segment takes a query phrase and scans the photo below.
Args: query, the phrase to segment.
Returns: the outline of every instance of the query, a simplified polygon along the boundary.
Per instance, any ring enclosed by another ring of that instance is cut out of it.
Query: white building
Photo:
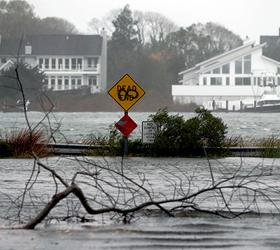
[[[192,102],[201,105],[210,110],[217,109],[237,110],[255,105],[257,102],[267,90],[271,89],[271,85],[275,85],[277,95],[280,95],[280,62],[274,60],[262,55],[262,50],[266,44],[257,45],[253,42],[248,42],[242,46],[197,64],[192,68],[186,70],[179,73],[181,79],[178,85],[172,85],[172,96],[175,103],[185,104]]]
[[[32,67],[38,66],[46,75],[46,87],[54,91],[71,90],[75,90],[88,87],[91,93],[104,92],[107,90],[107,78],[106,74],[107,70],[107,43],[106,34],[104,31],[102,36],[98,35],[36,35],[26,36],[22,41],[9,39],[0,39],[0,69],[5,68],[15,60],[19,59],[23,62],[27,63]]]

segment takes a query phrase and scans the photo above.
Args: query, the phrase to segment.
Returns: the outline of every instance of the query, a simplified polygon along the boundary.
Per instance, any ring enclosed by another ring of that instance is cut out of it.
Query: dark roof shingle
[[[275,61],[280,61],[280,37],[278,36],[261,36],[260,39],[260,43],[266,43],[266,45],[263,49],[263,55],[272,59],[277,60]]]
[[[23,39],[21,47],[20,54],[23,55],[25,46],[29,44],[32,48],[32,55],[95,55],[101,55],[102,41],[102,37],[99,35],[31,35]],[[17,55],[17,52],[20,45],[20,40],[10,39],[2,39],[0,46],[0,55]]]

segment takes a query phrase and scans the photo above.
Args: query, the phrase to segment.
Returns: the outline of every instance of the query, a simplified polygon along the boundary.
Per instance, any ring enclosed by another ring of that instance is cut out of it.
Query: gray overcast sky
[[[260,35],[277,35],[280,24],[279,11],[280,13],[280,0],[174,0],[170,1],[164,0],[26,0],[34,6],[35,13],[41,17],[53,16],[65,18],[76,26],[82,32],[87,32],[88,23],[93,17],[100,18],[106,15],[110,10],[122,8],[129,3],[131,10],[151,11],[158,12],[169,18],[175,23],[180,26],[186,27],[194,23],[200,22],[204,23],[210,21],[219,23],[244,38],[247,36],[252,39],[258,42]]]

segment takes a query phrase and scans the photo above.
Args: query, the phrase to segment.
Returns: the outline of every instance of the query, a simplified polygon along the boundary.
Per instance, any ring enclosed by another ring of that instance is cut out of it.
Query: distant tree
[[[231,31],[221,25],[211,22],[209,22],[204,25],[203,30],[208,36],[210,36],[213,43],[215,47],[218,52],[224,52],[232,49],[242,45],[243,41],[242,40],[239,36],[235,34]]]
[[[166,17],[159,13],[155,12],[148,12],[134,11],[133,15],[135,20],[137,20],[137,27],[139,38],[139,39],[143,44],[148,43],[152,45],[153,47],[157,47],[161,45],[165,40],[167,36],[170,32],[174,32],[179,28],[173,22]]]
[[[125,73],[130,73],[134,75],[137,74],[134,61],[138,58],[137,51],[139,47],[139,42],[137,36],[136,23],[133,19],[131,10],[127,4],[113,22],[114,27],[114,31],[108,45],[108,59],[109,63],[108,67],[109,75],[109,80],[114,81],[121,77]]]
[[[112,10],[105,16],[99,19],[100,18],[93,17],[89,23],[88,24],[89,30],[94,33],[96,34],[100,34],[102,29],[105,28],[108,35],[111,37],[114,30],[113,20],[115,20],[122,10],[123,9],[115,9],[113,10]]]
[[[45,79],[45,75],[40,71],[38,67],[31,67],[27,64],[23,63],[18,63],[20,64],[15,64],[7,70],[0,72],[0,97],[17,98],[21,93],[20,87],[18,84],[17,78],[17,73],[21,81],[24,87],[25,92],[27,97],[32,99],[38,92],[42,91]],[[17,72],[16,71],[17,68]]]
[[[71,34],[78,33],[78,32],[75,26],[71,23],[64,19],[55,17],[48,17],[43,19],[42,18],[39,22],[39,24],[40,30],[39,28],[38,33],[45,34]]]
[[[193,66],[199,62],[203,61],[212,57],[239,46],[242,44],[241,38],[225,28],[219,25],[211,23],[207,23],[206,25],[200,24],[194,24],[186,28],[181,28],[177,31],[169,34],[167,41],[168,45],[170,49],[175,51],[179,57],[183,57],[185,62],[185,66],[188,68]]]
[[[67,21],[61,18],[49,17],[41,19],[35,15],[33,8],[29,3],[24,0],[12,0],[8,1],[4,0],[0,0],[0,34],[5,38],[20,38],[25,35],[36,34],[63,34],[76,33],[78,32],[74,25]]]
[[[13,0],[9,1],[1,0],[0,3],[0,33],[3,37],[7,38],[14,37],[20,37],[24,34],[32,33],[34,28],[36,28],[38,19],[35,15],[33,11],[33,7],[24,0]]]

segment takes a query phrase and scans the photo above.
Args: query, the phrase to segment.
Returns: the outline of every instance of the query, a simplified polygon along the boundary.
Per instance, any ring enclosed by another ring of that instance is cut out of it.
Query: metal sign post
[[[123,134],[124,146],[123,144],[124,155],[128,155],[128,137],[131,132],[138,126],[128,115],[128,110],[138,101],[142,98],[145,92],[128,74],[125,74],[108,92],[109,95],[122,107],[124,111],[124,115],[115,125],[118,130]]]
[[[137,124],[128,116],[128,112],[125,112],[123,117],[115,124],[115,127],[123,134],[124,148],[124,155],[127,155],[128,151],[128,137],[131,132],[137,127]]]

